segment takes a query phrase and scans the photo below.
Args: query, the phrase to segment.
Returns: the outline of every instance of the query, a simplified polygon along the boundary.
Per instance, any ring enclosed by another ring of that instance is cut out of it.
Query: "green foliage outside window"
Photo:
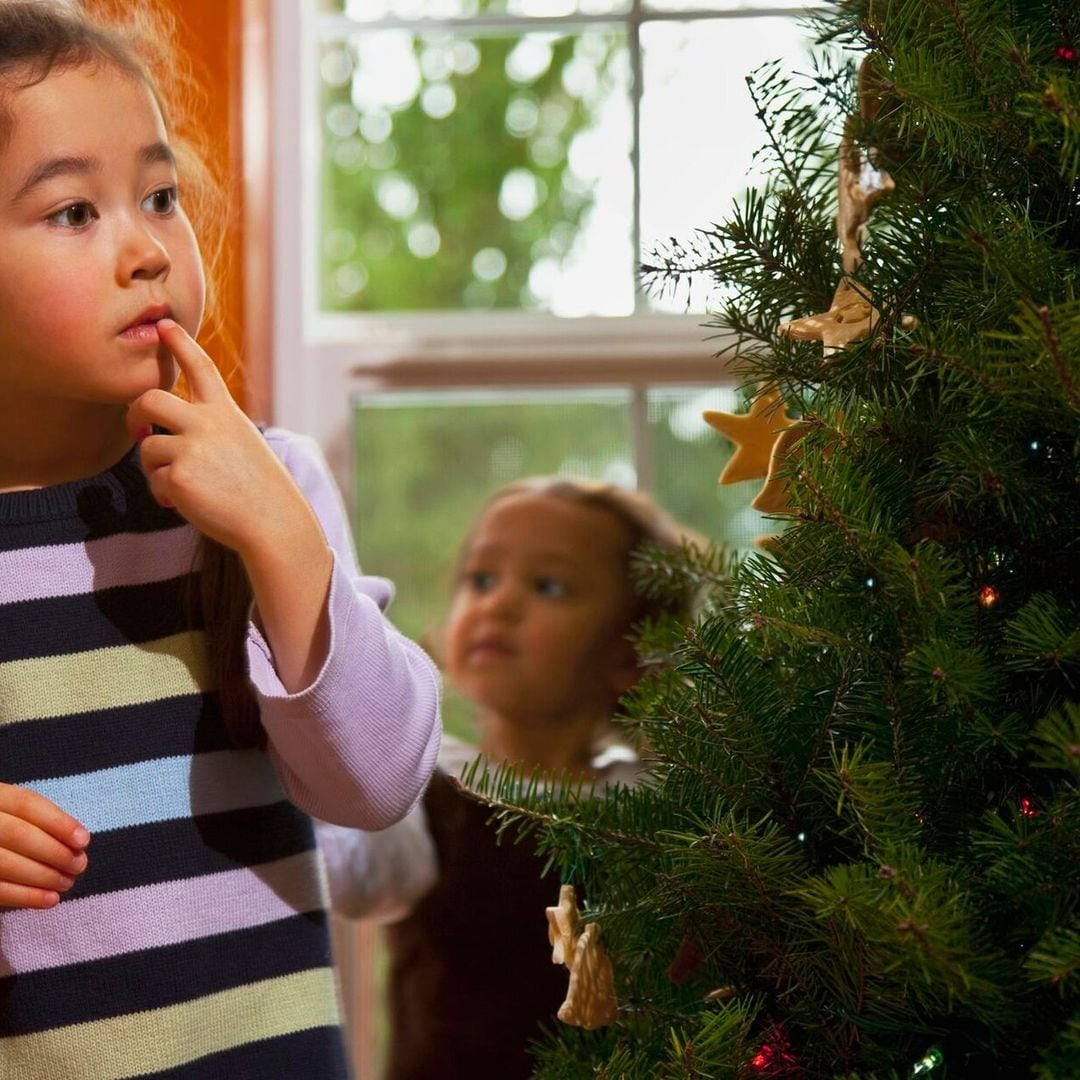
[[[622,38],[607,31],[585,30],[579,33],[531,33],[520,37],[360,29],[345,43],[325,44],[321,56],[323,161],[320,278],[321,307],[335,312],[543,306],[543,289],[531,275],[537,265],[553,274],[573,247],[593,201],[592,183],[573,170],[567,158],[575,137],[588,129],[601,105],[625,79],[625,50]],[[377,66],[391,56],[399,58],[382,102],[377,78],[366,78],[365,66]]]

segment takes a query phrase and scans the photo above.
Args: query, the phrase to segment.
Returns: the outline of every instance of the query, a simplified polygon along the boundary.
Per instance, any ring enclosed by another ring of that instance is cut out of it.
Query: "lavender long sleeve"
[[[311,685],[299,693],[287,694],[274,671],[270,649],[254,624],[249,627],[248,659],[251,678],[259,697],[261,717],[269,737],[271,757],[291,800],[312,815],[334,823],[381,830],[401,818],[417,801],[433,770],[439,747],[439,681],[431,661],[417,645],[399,634],[381,613],[393,594],[387,580],[360,574],[340,496],[314,440],[272,428],[265,433],[271,447],[286,466],[316,512],[335,557],[327,608],[330,620],[330,645],[325,664]]]

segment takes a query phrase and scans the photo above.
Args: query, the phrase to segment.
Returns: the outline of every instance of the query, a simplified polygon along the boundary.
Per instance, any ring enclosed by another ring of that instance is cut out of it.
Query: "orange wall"
[[[271,419],[269,334],[268,313],[269,308],[268,239],[263,232],[264,215],[252,212],[262,207],[269,180],[265,163],[248,161],[246,171],[243,94],[266,91],[251,79],[251,67],[260,68],[259,57],[252,54],[251,41],[265,45],[268,17],[266,0],[162,0],[177,19],[181,47],[191,56],[196,76],[206,91],[200,122],[209,139],[216,174],[228,178],[229,214],[224,223],[226,254],[218,281],[221,332],[203,335],[202,344],[219,363],[237,400],[258,419]]]

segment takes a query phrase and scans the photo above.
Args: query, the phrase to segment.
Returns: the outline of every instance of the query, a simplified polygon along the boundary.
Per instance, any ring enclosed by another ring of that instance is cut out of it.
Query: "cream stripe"
[[[148,584],[173,578],[197,568],[199,534],[188,524],[174,528],[147,533],[122,533],[83,542],[14,549],[0,553],[0,604],[4,604],[100,592],[110,588]]]
[[[17,660],[0,664],[0,725],[135,704],[202,692],[209,687],[203,631],[185,632],[138,645],[116,646],[51,657]]]
[[[0,1058],[4,1080],[116,1080],[167,1070],[248,1043],[339,1022],[332,968],[317,968],[228,990],[172,1006],[0,1040]]]

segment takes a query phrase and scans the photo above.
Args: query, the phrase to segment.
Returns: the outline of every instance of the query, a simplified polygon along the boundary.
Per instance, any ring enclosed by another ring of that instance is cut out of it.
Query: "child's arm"
[[[418,900],[431,889],[438,877],[437,855],[422,802],[402,820],[384,830],[369,832],[316,821],[316,837],[326,865],[331,904],[334,911],[349,918],[370,920],[382,923],[395,921],[406,916]]]
[[[59,900],[59,894],[70,889],[87,864],[85,849],[91,838],[81,824],[43,796],[24,788],[0,783],[0,908],[52,908]]]
[[[130,432],[141,441],[141,461],[152,493],[161,504],[171,506],[200,531],[239,553],[253,590],[260,622],[274,650],[275,665],[283,686],[294,692],[309,684],[325,659],[328,641],[324,607],[334,559],[317,517],[284,468],[267,449],[260,433],[235,403],[213,361],[181,326],[170,320],[159,321],[158,332],[189,382],[190,402],[161,389],[148,390],[129,407],[127,421]],[[168,429],[168,434],[150,434],[153,424]]]
[[[271,428],[265,434],[266,442],[283,463],[314,509],[335,557],[327,604],[329,635],[327,659],[307,690],[288,695],[275,672],[272,653],[253,624],[249,636],[249,669],[275,761],[291,798],[319,819],[379,831],[401,818],[419,797],[432,772],[439,745],[438,676],[429,658],[417,644],[403,637],[380,613],[393,596],[387,580],[362,575],[356,564],[351,535],[338,491],[315,440]],[[312,740],[303,726],[316,718],[329,744]],[[354,776],[363,778],[360,791]]]
[[[251,579],[257,616],[249,630],[248,659],[272,758],[292,801],[319,819],[380,830],[403,816],[418,798],[432,770],[438,746],[438,681],[432,664],[420,648],[400,635],[380,613],[390,594],[384,582],[359,575],[339,495],[313,441],[284,435],[264,438],[233,401],[213,362],[180,326],[163,319],[158,330],[187,377],[193,397],[188,402],[159,389],[146,392],[129,408],[128,425],[134,434],[156,423],[171,432],[142,439],[142,464],[154,497],[172,506],[196,528],[239,553]]]

